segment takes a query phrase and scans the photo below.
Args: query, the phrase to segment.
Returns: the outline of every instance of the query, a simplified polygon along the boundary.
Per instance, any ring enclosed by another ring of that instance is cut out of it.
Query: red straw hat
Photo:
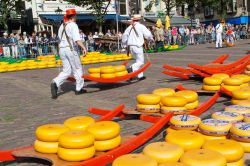
[[[67,15],[64,15],[64,21],[63,19],[64,23],[68,21]]]
[[[74,9],[68,9],[67,11],[66,9],[66,13],[67,17],[69,15],[76,15],[76,10]]]

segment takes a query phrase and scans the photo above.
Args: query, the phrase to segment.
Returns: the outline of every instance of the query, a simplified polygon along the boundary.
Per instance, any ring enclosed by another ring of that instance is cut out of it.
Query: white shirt
[[[78,26],[77,25],[75,22],[70,22],[68,23],[67,23],[65,31],[67,34],[69,38],[69,40],[73,48],[77,49],[77,46],[76,41],[81,41],[81,39]],[[59,47],[62,48],[66,47],[70,47],[70,46],[67,40],[65,33],[63,35],[62,32],[64,28],[63,24],[62,24],[59,29],[58,34],[58,35],[60,42]]]
[[[137,22],[134,23],[134,24],[137,34],[138,32],[138,37],[133,29],[131,30],[132,27],[132,25],[129,26],[125,31],[122,37],[122,44],[128,46],[135,46],[139,47],[143,46],[144,42],[144,38],[149,39],[153,39],[153,37],[150,31],[143,25]],[[131,31],[131,33],[129,32]]]
[[[223,26],[219,23],[216,27],[216,33],[222,33],[223,31]]]

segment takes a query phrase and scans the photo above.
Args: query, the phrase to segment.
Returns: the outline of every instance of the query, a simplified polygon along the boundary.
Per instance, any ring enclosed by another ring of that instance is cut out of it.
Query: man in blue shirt
[[[181,44],[184,44],[185,42],[185,35],[186,31],[184,27],[184,25],[182,25],[179,29],[179,33],[181,36]]]
[[[12,33],[10,34],[9,45],[11,46],[12,58],[18,58],[19,57],[18,52],[18,41],[14,34]]]

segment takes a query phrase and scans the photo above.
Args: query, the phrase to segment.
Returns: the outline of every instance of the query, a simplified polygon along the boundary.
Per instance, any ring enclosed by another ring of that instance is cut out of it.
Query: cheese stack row
[[[105,66],[98,68],[89,68],[88,71],[90,75],[90,76],[98,78],[112,78],[126,76],[128,73],[126,69],[126,66],[122,65],[118,66]]]
[[[232,98],[231,103],[235,105],[236,105],[241,101],[250,99],[250,88],[248,87],[242,87],[244,88],[240,88],[239,90],[232,91]]]

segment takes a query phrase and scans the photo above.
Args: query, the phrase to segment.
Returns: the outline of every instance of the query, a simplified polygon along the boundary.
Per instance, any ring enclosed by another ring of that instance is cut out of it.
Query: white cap
[[[26,35],[26,32],[23,32],[23,35]]]
[[[3,35],[6,36],[9,34],[6,32],[4,32]]]
[[[135,14],[132,19],[134,21],[142,19],[142,16],[139,14]]]

